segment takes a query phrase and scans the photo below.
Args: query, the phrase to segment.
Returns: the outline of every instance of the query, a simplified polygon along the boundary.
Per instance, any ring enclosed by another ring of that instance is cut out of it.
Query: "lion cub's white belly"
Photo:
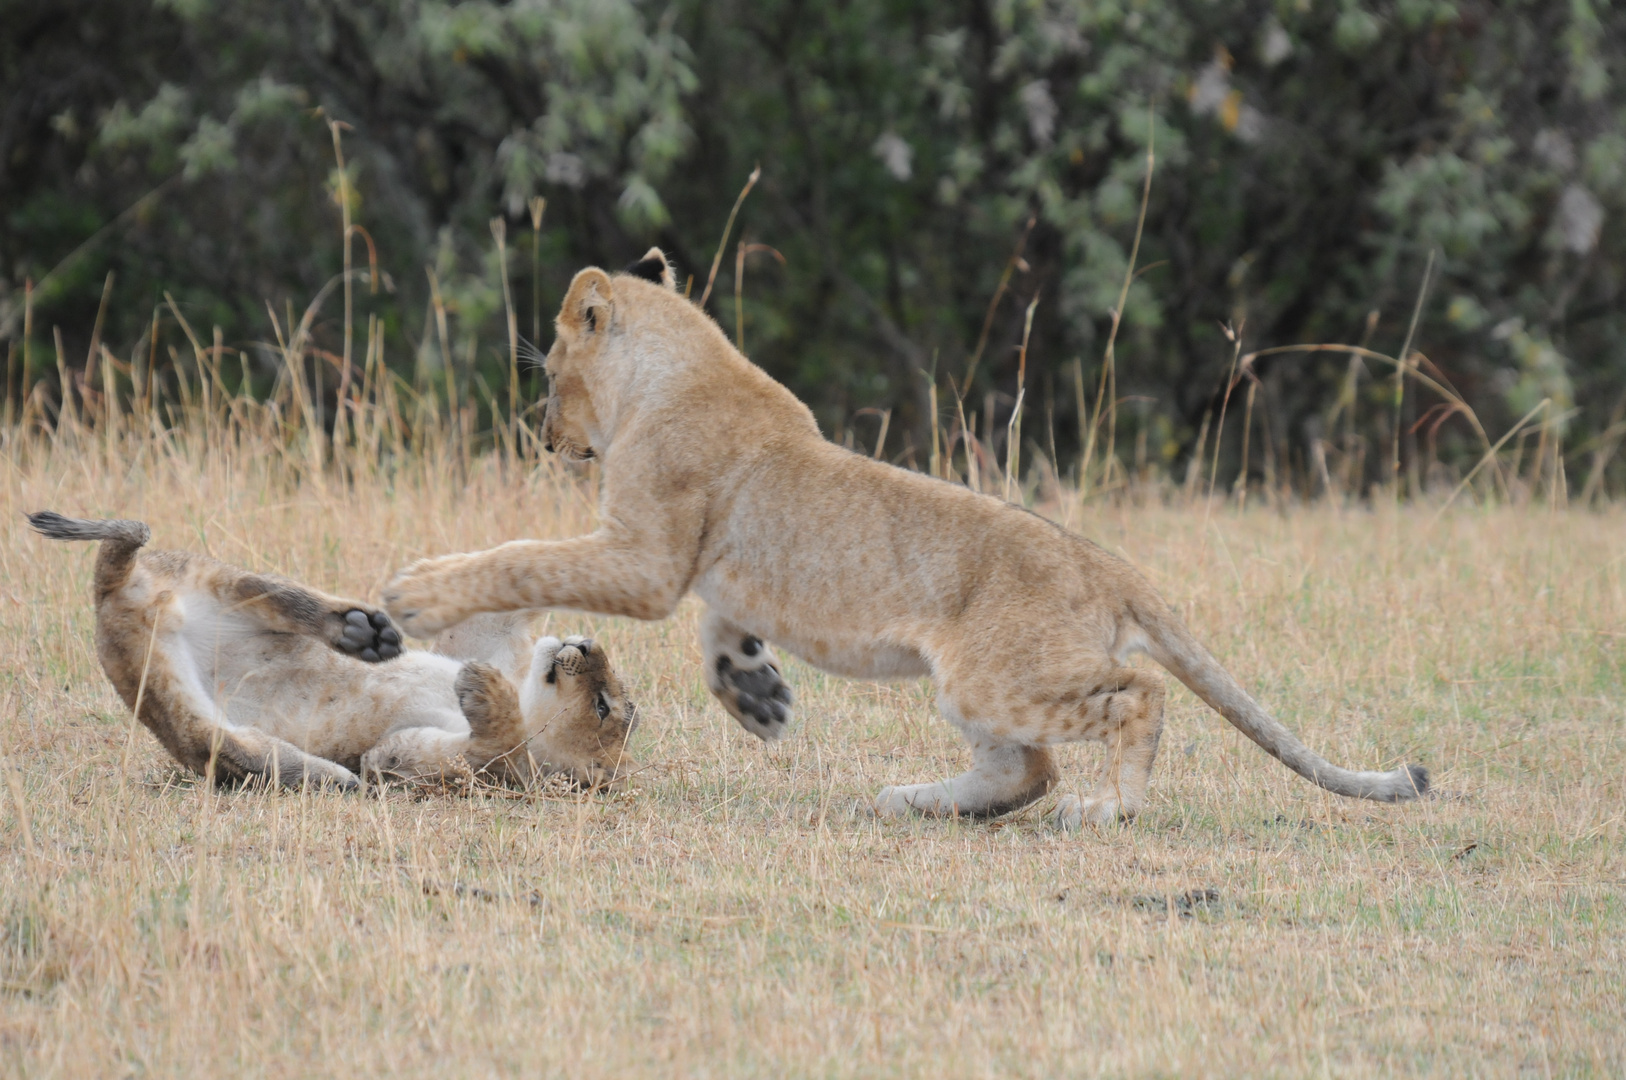
[[[171,642],[171,656],[187,655],[197,679],[195,691],[215,706],[219,719],[232,726],[256,728],[330,760],[343,761],[354,757],[393,731],[410,727],[435,727],[458,735],[469,730],[453,689],[462,661],[428,652],[410,651],[386,664],[370,664],[340,654],[313,638],[267,632],[223,609],[212,597],[193,595],[181,601],[182,623]]]

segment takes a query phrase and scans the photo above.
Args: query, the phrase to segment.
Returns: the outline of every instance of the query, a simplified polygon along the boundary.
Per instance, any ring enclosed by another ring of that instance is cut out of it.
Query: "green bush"
[[[861,408],[893,408],[894,452],[927,444],[930,381],[963,380],[997,287],[1025,234],[964,406],[1000,431],[1014,399],[1024,309],[1038,297],[1027,364],[1028,432],[1052,430],[1064,463],[1080,442],[1078,371],[1091,401],[1136,228],[1149,141],[1157,159],[1142,242],[1117,344],[1119,442],[1177,469],[1224,393],[1237,329],[1243,351],[1307,341],[1361,343],[1397,354],[1429,266],[1433,271],[1413,341],[1496,434],[1545,398],[1574,458],[1621,419],[1626,368],[1618,291],[1626,265],[1626,99],[1616,78],[1626,16],[1602,4],[1188,0],[921,2],[522,0],[510,4],[227,0],[0,0],[0,191],[0,334],[17,343],[25,278],[40,282],[32,352],[43,356],[58,324],[72,364],[85,354],[107,270],[116,278],[103,338],[123,356],[150,343],[148,320],[169,290],[194,324],[217,324],[268,381],[270,316],[303,307],[342,264],[331,120],[342,121],[353,216],[374,242],[387,289],[357,302],[384,321],[390,364],[409,372],[444,362],[427,316],[431,268],[450,312],[454,364],[506,370],[500,289],[489,218],[504,215],[522,333],[539,337],[570,273],[587,262],[619,266],[659,242],[702,290],[728,207],[756,163],[764,175],[743,209],[735,240],[772,247],[748,258],[741,305],[750,355],[810,402],[831,435],[844,438]],[[1340,354],[1261,357],[1254,436],[1280,472],[1313,487],[1312,446],[1383,480],[1396,424],[1390,370],[1350,365]],[[1401,444],[1409,474],[1423,476],[1433,453],[1461,471],[1482,449],[1463,418],[1428,412],[1439,398],[1408,391]],[[730,241],[709,306],[735,334],[735,249]],[[1230,423],[1223,472],[1235,473],[1241,435]],[[530,236],[532,198],[549,200],[541,236]],[[317,329],[317,342],[338,340],[336,308]]]

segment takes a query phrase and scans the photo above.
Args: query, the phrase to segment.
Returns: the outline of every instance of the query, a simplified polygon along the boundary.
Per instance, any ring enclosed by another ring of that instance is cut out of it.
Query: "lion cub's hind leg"
[[[1142,809],[1164,721],[1164,684],[1155,674],[1123,667],[1084,701],[1082,737],[1102,742],[1107,746],[1107,761],[1096,787],[1083,799],[1068,794],[1059,801],[1054,819],[1058,826],[1071,832],[1085,823],[1101,825],[1130,820]]]
[[[782,676],[779,664],[771,648],[759,638],[747,632],[709,607],[700,627],[706,676],[709,688],[728,712],[748,731],[767,741],[776,741],[786,733],[792,716],[792,692]]]
[[[1049,750],[989,736],[975,736],[966,731],[974,763],[969,771],[951,780],[885,788],[875,798],[876,813],[889,817],[904,816],[912,812],[933,816],[996,817],[1028,805],[1048,792],[1059,776]]]
[[[399,655],[403,646],[400,634],[383,611],[276,577],[246,572],[220,563],[212,567],[213,587],[235,616],[248,619],[273,632],[308,635],[320,639],[338,651],[373,664]]]
[[[209,685],[221,682],[220,654],[251,653],[259,627],[250,623],[245,634],[225,623],[242,619],[221,618],[217,597],[194,594],[165,605],[167,610],[153,612],[154,622],[166,624],[148,648],[108,625],[99,626],[99,648],[128,682],[140,670],[145,687],[125,696],[141,698],[142,719],[175,758],[203,775],[227,782],[264,782],[276,787],[297,789],[307,784],[352,790],[360,786],[357,777],[343,765],[308,752],[282,738],[248,724],[233,723],[225,702],[209,693]],[[199,658],[207,660],[208,667],[200,667]]]
[[[282,739],[251,728],[221,728],[216,731],[212,751],[216,777],[223,780],[262,781],[278,787],[296,789],[308,784],[317,787],[331,787],[350,792],[360,787],[357,776],[342,765],[308,753]]]

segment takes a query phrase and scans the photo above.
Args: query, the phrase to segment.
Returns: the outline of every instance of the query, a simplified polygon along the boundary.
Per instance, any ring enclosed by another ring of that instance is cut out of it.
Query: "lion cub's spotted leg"
[[[238,571],[228,567],[217,568],[219,595],[237,615],[254,619],[271,631],[314,636],[341,652],[371,663],[390,659],[400,654],[402,637],[385,612],[276,577]]]
[[[954,779],[934,783],[887,787],[876,796],[875,809],[882,816],[903,816],[912,812],[935,816],[996,817],[1030,804],[1048,792],[1059,776],[1050,753],[1047,749],[965,731],[973,756],[973,768]]]
[[[792,692],[782,676],[779,663],[767,643],[747,632],[709,607],[700,626],[705,669],[708,686],[724,707],[746,730],[768,741],[778,740],[786,733],[792,714]]]
[[[110,677],[129,705],[140,704],[140,719],[179,762],[201,775],[221,781],[256,781],[294,790],[306,784],[351,790],[359,786],[358,778],[343,765],[309,753],[283,739],[248,725],[233,724],[224,709],[205,691],[206,677],[197,667],[196,657],[208,656],[216,641],[178,617],[178,605],[169,603],[140,611],[154,622],[156,637],[110,631],[104,613],[98,612],[98,648]]]
[[[297,789],[308,783],[318,787],[329,786],[348,791],[359,787],[357,777],[342,765],[308,753],[282,739],[251,728],[220,728],[215,731],[211,748],[216,776],[228,780],[259,780],[284,788]]]
[[[1085,736],[1105,743],[1108,757],[1097,787],[1082,800],[1070,794],[1059,800],[1054,819],[1058,827],[1073,831],[1085,823],[1103,825],[1131,819],[1142,809],[1164,721],[1164,685],[1157,676],[1125,667],[1115,672],[1111,684],[1086,700]]]

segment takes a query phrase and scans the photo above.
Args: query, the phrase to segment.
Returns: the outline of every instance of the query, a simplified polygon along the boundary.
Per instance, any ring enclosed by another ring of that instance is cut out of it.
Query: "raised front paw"
[[[458,601],[455,583],[448,580],[467,558],[461,554],[437,558],[419,560],[398,573],[383,591],[383,602],[389,613],[407,633],[420,638],[431,638],[441,631],[462,621],[474,612]]]
[[[384,611],[354,608],[342,613],[342,626],[334,645],[340,651],[370,663],[388,660],[400,655],[402,639],[400,632],[391,622],[389,617]]]
[[[503,744],[502,750],[511,750],[525,738],[517,690],[496,667],[477,661],[469,661],[458,673],[454,686],[460,708],[471,727],[471,734],[477,739],[493,738]]]
[[[767,741],[777,740],[786,733],[792,714],[793,695],[782,675],[777,661],[763,641],[753,635],[742,634],[737,641],[718,643],[707,673],[710,690],[743,727]]]

